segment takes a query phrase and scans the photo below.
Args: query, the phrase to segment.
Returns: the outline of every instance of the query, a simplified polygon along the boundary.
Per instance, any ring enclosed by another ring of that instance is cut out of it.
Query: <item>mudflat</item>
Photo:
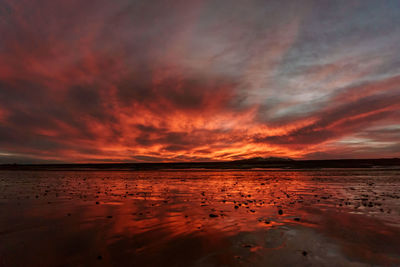
[[[371,266],[400,266],[400,171],[387,169],[347,169],[299,170],[212,170],[136,171],[0,171],[0,266]]]

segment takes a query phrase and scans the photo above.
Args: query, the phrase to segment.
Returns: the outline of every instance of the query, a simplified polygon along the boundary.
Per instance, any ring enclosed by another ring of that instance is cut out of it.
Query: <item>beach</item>
[[[274,170],[184,170],[144,171],[0,171],[0,266],[372,266],[400,266],[400,171],[387,169],[344,169],[288,170],[278,169]]]

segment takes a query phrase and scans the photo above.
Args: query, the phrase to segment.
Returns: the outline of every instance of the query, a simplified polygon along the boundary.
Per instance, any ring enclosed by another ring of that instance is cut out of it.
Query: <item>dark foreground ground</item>
[[[173,169],[177,170],[184,169],[236,169],[240,170],[247,169],[310,169],[333,168],[389,168],[400,169],[400,158],[378,159],[352,159],[330,160],[296,160],[277,158],[253,158],[253,159],[219,162],[187,162],[165,163],[117,163],[95,164],[0,164],[0,170],[29,170],[33,171],[42,170],[125,170],[158,170]]]
[[[0,266],[372,266],[400,266],[400,170],[376,169],[282,170],[257,171],[253,170],[152,171],[0,171]]]

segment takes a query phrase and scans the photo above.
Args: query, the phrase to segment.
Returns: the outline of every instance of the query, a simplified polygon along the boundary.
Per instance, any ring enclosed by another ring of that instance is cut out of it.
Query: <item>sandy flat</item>
[[[32,172],[4,171],[0,173],[0,266],[86,266],[90,265],[117,266],[351,266],[400,266],[400,172],[391,170],[346,170],[294,171],[222,171],[104,172],[83,171],[73,172]]]

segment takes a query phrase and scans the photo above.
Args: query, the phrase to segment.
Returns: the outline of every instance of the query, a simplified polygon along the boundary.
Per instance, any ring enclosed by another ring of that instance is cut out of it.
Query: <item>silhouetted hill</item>
[[[259,163],[263,162],[267,163],[274,162],[283,162],[292,161],[294,160],[289,158],[271,157],[266,158],[260,157],[252,157],[254,158],[246,159],[231,161],[234,163]]]
[[[99,164],[6,164],[0,165],[0,170],[27,170],[31,171],[38,170],[54,170],[58,171],[63,170],[126,170],[132,171],[141,170],[154,170],[177,169],[307,169],[330,168],[400,168],[400,158],[382,159],[350,159],[328,160],[297,160],[278,158],[253,158],[249,159],[225,162],[191,162],[169,163],[121,163]]]

